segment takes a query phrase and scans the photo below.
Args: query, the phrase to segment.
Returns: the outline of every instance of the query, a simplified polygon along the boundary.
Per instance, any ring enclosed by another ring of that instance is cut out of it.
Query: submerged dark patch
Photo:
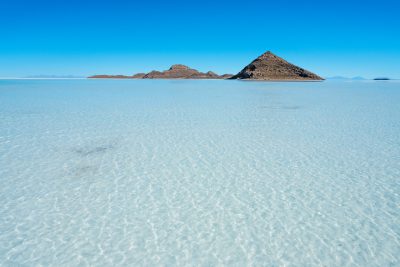
[[[105,146],[101,146],[82,148],[74,149],[73,152],[82,156],[87,156],[97,154],[101,154],[106,152],[115,148],[113,145],[103,145]]]

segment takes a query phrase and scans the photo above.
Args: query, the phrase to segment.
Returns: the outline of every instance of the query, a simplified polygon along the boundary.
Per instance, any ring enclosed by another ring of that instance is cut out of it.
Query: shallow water
[[[225,81],[74,80],[0,80],[0,265],[7,266],[86,266],[217,266],[400,266],[400,82],[359,81],[355,82],[277,83]]]

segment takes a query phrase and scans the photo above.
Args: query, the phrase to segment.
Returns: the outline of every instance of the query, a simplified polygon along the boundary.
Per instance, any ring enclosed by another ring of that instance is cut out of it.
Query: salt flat
[[[399,266],[400,259],[400,81],[329,81],[314,83],[278,83],[230,81],[150,80],[0,80],[0,266],[124,266],[223,266]]]

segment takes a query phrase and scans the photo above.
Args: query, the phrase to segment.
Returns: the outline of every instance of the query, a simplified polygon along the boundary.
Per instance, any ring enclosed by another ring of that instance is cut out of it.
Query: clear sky
[[[55,0],[0,0],[0,77],[19,77],[42,74],[57,75],[128,74],[166,68],[175,63],[182,63],[202,71],[211,70],[221,73],[235,73],[260,54],[269,50],[293,63],[324,76],[362,76],[372,78],[378,76],[400,77],[400,1],[395,0],[363,1],[350,0],[344,1],[284,1],[251,0],[231,1],[173,1],[149,0],[145,1],[101,0],[94,1],[74,0],[63,1]]]

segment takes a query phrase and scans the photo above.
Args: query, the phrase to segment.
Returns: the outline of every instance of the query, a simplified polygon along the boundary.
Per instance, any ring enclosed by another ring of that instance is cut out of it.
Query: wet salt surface
[[[251,83],[231,81],[160,81],[76,80],[72,81],[2,80],[0,84],[0,212],[0,266],[50,266],[156,266],[218,266],[399,266],[400,248],[400,82]]]

